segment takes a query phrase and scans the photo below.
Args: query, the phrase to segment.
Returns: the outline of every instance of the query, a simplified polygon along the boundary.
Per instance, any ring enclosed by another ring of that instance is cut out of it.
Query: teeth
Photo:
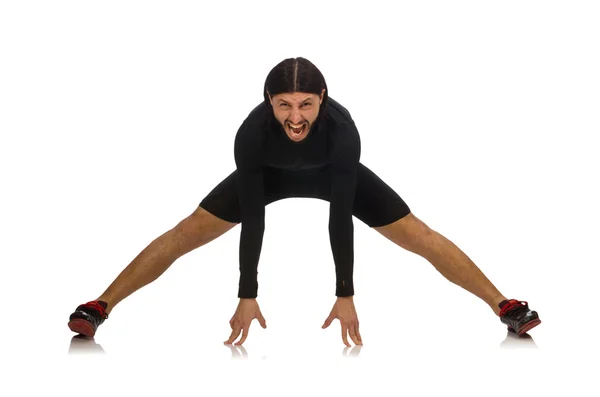
[[[295,124],[288,123],[289,126],[291,131],[294,135],[299,135],[303,132],[305,128],[305,124],[301,124],[297,126],[293,125]],[[299,133],[295,131],[295,129],[300,129]]]

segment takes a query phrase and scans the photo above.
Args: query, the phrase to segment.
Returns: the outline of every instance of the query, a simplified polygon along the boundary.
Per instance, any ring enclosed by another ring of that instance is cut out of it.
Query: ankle
[[[488,301],[488,304],[492,309],[497,316],[499,316],[501,310],[500,306],[499,306],[501,302],[508,299],[502,295],[498,295]]]
[[[100,305],[104,307],[107,314],[111,312],[111,311],[114,306],[112,303],[112,299],[108,298],[110,297],[101,296],[96,299],[96,300]]]

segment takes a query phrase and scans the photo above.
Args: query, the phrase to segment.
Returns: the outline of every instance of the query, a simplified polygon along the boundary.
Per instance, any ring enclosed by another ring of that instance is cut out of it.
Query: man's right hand
[[[228,340],[223,343],[226,344],[230,344],[237,339],[241,332],[243,331],[241,340],[233,344],[236,345],[242,345],[247,338],[250,325],[253,319],[257,319],[262,327],[266,329],[266,322],[261,312],[256,299],[251,299],[241,298],[236,311],[230,321],[230,325],[232,329],[232,332]]]

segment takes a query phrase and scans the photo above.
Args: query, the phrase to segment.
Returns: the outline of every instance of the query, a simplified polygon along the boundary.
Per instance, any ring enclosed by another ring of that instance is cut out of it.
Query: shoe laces
[[[95,310],[99,312],[104,319],[106,319],[108,318],[108,314],[107,314],[105,309],[96,301],[90,301],[83,305],[83,306],[94,309]]]
[[[500,317],[505,315],[508,311],[518,306],[527,306],[529,302],[512,299],[508,301],[508,302],[501,310],[499,314]]]

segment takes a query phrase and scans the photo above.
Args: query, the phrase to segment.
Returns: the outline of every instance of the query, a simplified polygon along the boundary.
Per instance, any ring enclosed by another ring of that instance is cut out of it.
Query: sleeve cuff
[[[351,279],[344,279],[340,280],[337,280],[336,285],[336,296],[339,297],[344,297],[353,296],[354,294],[353,280]]]
[[[238,298],[257,298],[258,283],[256,280],[257,275],[254,275],[254,280],[248,280],[244,278],[246,277],[241,276],[240,279],[238,293]]]

